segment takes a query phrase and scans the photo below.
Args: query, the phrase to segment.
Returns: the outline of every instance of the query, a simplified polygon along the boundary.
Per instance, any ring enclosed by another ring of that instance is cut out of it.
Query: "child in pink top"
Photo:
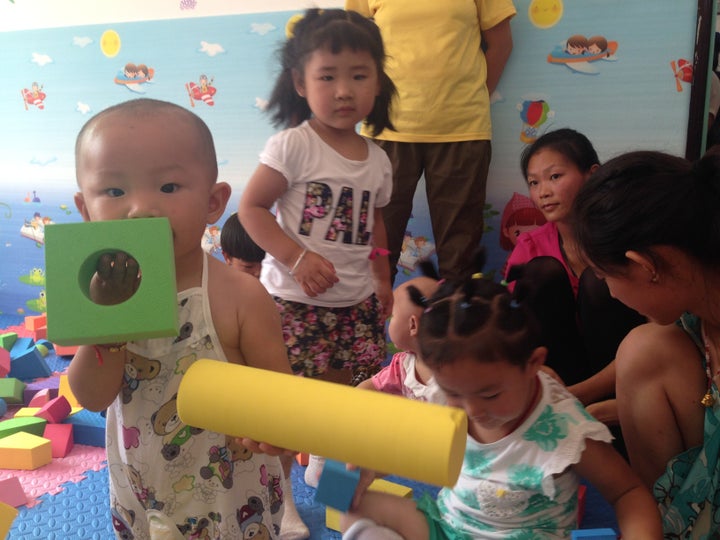
[[[422,360],[418,352],[417,334],[419,326],[419,320],[423,310],[411,300],[408,291],[409,286],[415,286],[425,297],[430,298],[438,286],[438,281],[430,277],[420,276],[409,280],[396,287],[393,293],[394,298],[393,309],[388,328],[388,334],[393,343],[401,352],[394,354],[389,365],[371,378],[360,383],[359,387],[403,396],[417,400],[444,404],[445,400],[429,369]]]

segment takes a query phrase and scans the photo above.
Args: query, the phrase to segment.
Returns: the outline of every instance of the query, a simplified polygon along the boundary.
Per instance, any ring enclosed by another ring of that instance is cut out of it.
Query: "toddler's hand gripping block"
[[[246,437],[280,447],[322,456],[373,470],[440,486],[453,486],[459,475],[466,445],[467,419],[463,410],[323,381],[212,360],[202,359],[192,364],[182,379],[178,391],[177,408],[181,421],[189,425],[238,437]]]
[[[120,220],[47,225],[45,232],[45,246],[48,340],[61,345],[71,345],[108,343],[177,335],[178,331],[176,283],[172,232],[167,218],[143,218]],[[99,305],[90,300],[88,293],[91,278],[95,272],[99,258],[103,253],[124,251],[137,260],[142,276],[139,288],[127,301],[114,305]]]

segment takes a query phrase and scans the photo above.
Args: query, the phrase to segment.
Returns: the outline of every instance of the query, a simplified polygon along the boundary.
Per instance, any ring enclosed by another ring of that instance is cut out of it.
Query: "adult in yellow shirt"
[[[387,54],[386,71],[397,87],[398,93],[392,104],[391,119],[395,130],[386,129],[375,138],[388,154],[393,165],[393,190],[390,203],[383,210],[387,231],[391,265],[394,277],[418,181],[425,174],[426,190],[441,277],[451,279],[462,278],[470,269],[473,252],[481,241],[487,178],[491,155],[490,95],[496,87],[512,49],[511,18],[517,13],[511,0],[345,0],[345,8],[373,18],[381,30]],[[371,135],[363,126],[363,135]]]

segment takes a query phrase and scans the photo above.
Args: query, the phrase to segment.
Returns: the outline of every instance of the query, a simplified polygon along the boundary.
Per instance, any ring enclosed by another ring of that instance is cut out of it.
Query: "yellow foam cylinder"
[[[246,437],[280,447],[322,456],[377,471],[440,486],[453,486],[459,475],[464,454],[467,431],[467,417],[462,409],[416,401],[375,391],[354,388],[338,384],[212,360],[202,359],[193,363],[181,380],[177,400],[177,408],[181,421],[191,426],[239,437]]]

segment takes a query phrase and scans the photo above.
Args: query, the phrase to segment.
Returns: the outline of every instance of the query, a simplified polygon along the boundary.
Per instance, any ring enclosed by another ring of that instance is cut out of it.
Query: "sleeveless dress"
[[[716,403],[705,411],[703,445],[688,450],[673,458],[669,463],[665,473],[655,482],[654,493],[662,515],[664,536],[667,539],[710,540],[720,538],[720,428],[720,398],[717,386],[713,380],[711,390]],[[705,369],[704,347],[701,335],[701,320],[690,314],[684,314],[678,322],[698,346],[701,360]]]
[[[242,538],[277,538],[283,508],[282,471],[278,458],[265,455],[255,455],[230,437],[183,424],[177,414],[176,401],[180,380],[190,365],[198,359],[205,358],[228,362],[212,322],[207,290],[208,262],[205,256],[201,285],[178,293],[180,333],[178,337],[152,339],[128,343],[124,380],[119,395],[107,410],[106,441],[110,483],[111,513],[116,536],[123,539]],[[247,409],[236,414],[258,414]],[[212,407],[212,396],[207,397],[207,406]]]

